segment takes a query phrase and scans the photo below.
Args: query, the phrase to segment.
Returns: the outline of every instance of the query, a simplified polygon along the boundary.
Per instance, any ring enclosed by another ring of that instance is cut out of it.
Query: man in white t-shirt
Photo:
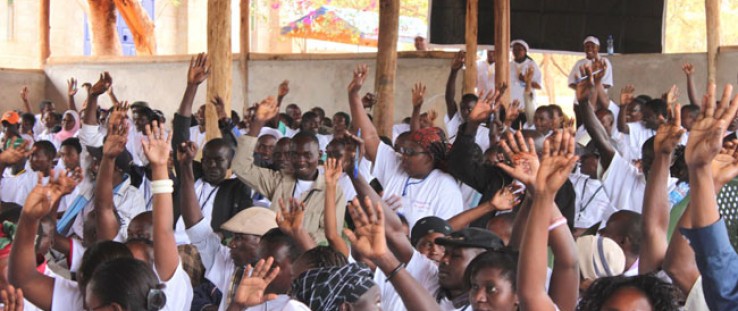
[[[576,88],[577,80],[579,73],[580,67],[584,65],[592,65],[592,62],[600,59],[599,52],[600,46],[600,42],[598,38],[594,36],[587,36],[583,42],[584,50],[586,58],[577,61],[573,67],[568,77],[568,84],[570,88],[574,89]],[[608,59],[603,58],[606,64],[605,73],[602,82],[605,89],[609,89],[613,84],[612,66]]]

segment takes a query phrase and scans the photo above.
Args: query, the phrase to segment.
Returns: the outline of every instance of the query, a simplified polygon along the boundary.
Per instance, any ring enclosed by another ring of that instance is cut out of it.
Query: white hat
[[[227,221],[221,225],[221,229],[235,233],[246,234],[261,236],[271,229],[278,227],[276,221],[276,213],[269,209],[261,207],[251,207],[241,211],[232,217]]]
[[[624,272],[626,259],[622,249],[614,240],[600,236],[590,236],[579,237],[576,242],[577,246],[579,263],[581,273],[584,278],[594,280],[601,277],[617,276]]]
[[[583,45],[589,42],[590,42],[598,46],[600,46],[600,42],[598,38],[593,36],[587,36],[583,42]]]
[[[524,41],[520,39],[516,39],[518,40],[513,40],[510,45],[511,45],[511,47],[516,44],[520,44],[521,45],[525,48],[526,52],[529,51],[529,47],[527,43]]]
[[[281,132],[279,130],[268,127],[264,126],[266,127],[262,127],[258,136],[259,138],[266,135],[270,135],[274,137],[274,138],[278,140],[282,138],[283,136]]]

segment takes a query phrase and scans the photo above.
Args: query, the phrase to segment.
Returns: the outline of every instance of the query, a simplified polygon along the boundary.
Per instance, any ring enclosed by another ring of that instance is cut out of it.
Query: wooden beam
[[[242,81],[243,107],[249,107],[249,99],[248,86],[249,82],[248,67],[248,58],[250,51],[250,8],[250,0],[241,0],[240,3],[240,66]]]
[[[495,81],[496,85],[503,83],[509,85],[510,71],[509,65],[510,45],[510,0],[494,0],[494,14],[495,28],[494,32],[495,36]],[[510,105],[510,92],[508,91],[502,96],[502,102],[506,105]]]
[[[374,116],[374,122],[379,134],[380,135],[391,136],[394,120],[395,82],[397,62],[397,46],[399,22],[399,14],[400,0],[380,0],[379,16],[378,53],[377,52],[375,87],[377,95],[378,101]]]
[[[136,50],[136,55],[156,55],[156,44],[155,25],[139,0],[114,0],[116,6],[120,14],[123,18],[129,29],[133,37]]]
[[[90,15],[89,16],[92,46],[91,51],[93,56],[115,56],[122,55],[122,47],[119,38],[116,26],[116,14],[115,5],[112,0],[88,0]]]
[[[207,25],[207,36],[208,54],[211,66],[211,71],[207,85],[207,102],[219,95],[223,99],[226,113],[229,114],[231,110],[232,64],[231,31],[231,0],[208,0]],[[217,126],[218,119],[215,110],[207,108],[206,113],[207,122],[206,139],[209,140],[220,136]]]
[[[708,83],[716,83],[717,63],[718,51],[720,44],[720,0],[705,0],[706,24],[707,45]]]
[[[465,39],[467,55],[465,61],[464,85],[463,90],[463,94],[476,94],[475,89],[477,85],[477,71],[476,64],[478,29],[478,0],[467,0],[466,10]]]
[[[41,65],[45,64],[50,55],[50,0],[41,0],[39,14],[40,12],[40,38],[39,42],[40,46],[40,57]]]

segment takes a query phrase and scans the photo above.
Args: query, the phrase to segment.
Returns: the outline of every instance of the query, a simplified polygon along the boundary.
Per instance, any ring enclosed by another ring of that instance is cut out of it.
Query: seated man
[[[276,101],[272,98],[268,98],[261,103],[257,109],[254,119],[251,123],[249,133],[239,138],[235,159],[232,166],[233,171],[239,179],[270,199],[271,203],[271,209],[276,211],[280,208],[277,203],[278,199],[286,200],[294,197],[305,204],[305,216],[303,225],[306,231],[311,234],[318,244],[325,241],[323,222],[325,192],[325,180],[324,175],[318,171],[318,161],[320,156],[318,139],[310,132],[300,132],[293,137],[294,149],[292,153],[293,175],[286,175],[279,171],[274,171],[256,166],[253,155],[258,134],[265,123],[277,115]],[[339,209],[337,215],[337,230],[342,230],[345,210]],[[336,199],[336,206],[344,206],[345,202],[343,192],[339,190]]]

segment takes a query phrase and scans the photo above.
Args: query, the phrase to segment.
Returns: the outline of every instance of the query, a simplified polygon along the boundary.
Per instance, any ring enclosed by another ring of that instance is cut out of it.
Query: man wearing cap
[[[511,102],[517,100],[521,103],[526,102],[524,97],[526,88],[525,74],[531,69],[533,73],[531,84],[531,98],[535,98],[535,94],[534,90],[542,88],[542,74],[537,64],[532,58],[528,56],[529,48],[528,44],[524,41],[519,39],[511,41],[511,46],[513,54],[513,58],[510,62],[510,81],[509,90],[511,97]],[[528,122],[532,122],[532,120],[528,120]]]
[[[445,248],[435,242],[437,238],[441,238],[451,234],[452,230],[451,227],[446,220],[433,216],[429,216],[418,220],[412,229],[410,237],[411,243],[419,253],[436,262],[440,262],[445,253]]]
[[[600,42],[597,37],[590,35],[585,38],[583,42],[584,50],[586,56],[587,57],[576,62],[571,71],[568,77],[568,84],[570,88],[575,89],[577,84],[577,78],[580,73],[580,67],[584,65],[592,65],[592,62],[600,59],[599,52],[600,46]],[[604,58],[606,65],[605,74],[602,79],[602,83],[605,89],[609,89],[613,84],[612,65],[608,59]]]

